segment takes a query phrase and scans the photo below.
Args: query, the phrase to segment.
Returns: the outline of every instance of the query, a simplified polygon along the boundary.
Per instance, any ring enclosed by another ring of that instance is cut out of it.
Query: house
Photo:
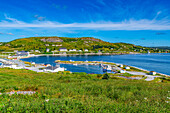
[[[131,68],[127,66],[126,68],[125,66],[125,69],[129,69]]]
[[[19,52],[17,51],[19,50],[14,50],[15,53]]]
[[[54,66],[49,66],[45,68],[44,71],[47,72],[54,72],[65,71],[65,68],[63,67],[58,66],[52,67]]]
[[[88,49],[83,50],[86,52],[88,52]]]
[[[150,71],[150,75],[156,75],[156,72],[154,71]]]
[[[69,51],[65,48],[59,48],[59,51],[62,51],[60,52],[65,51]]]
[[[60,45],[56,45],[56,47],[61,46],[63,45],[61,43]]]
[[[24,51],[18,51],[17,54],[17,56],[29,56],[30,54],[30,52]]]
[[[47,48],[46,51],[47,52],[49,52],[51,50]]]
[[[40,53],[42,53],[38,50],[35,50],[35,52]]]
[[[34,52],[34,50],[30,50],[30,52]]]
[[[58,50],[54,50],[53,52],[58,52]]]
[[[120,73],[126,73],[126,71],[124,70],[120,70]]]
[[[123,67],[123,64],[120,64],[119,67]]]
[[[49,44],[45,44],[45,46],[49,46]]]
[[[78,50],[74,49],[70,49],[69,51],[72,52],[76,52]]]

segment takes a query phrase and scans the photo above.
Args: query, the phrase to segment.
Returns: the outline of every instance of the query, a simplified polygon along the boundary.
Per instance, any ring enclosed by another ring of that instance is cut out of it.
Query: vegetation
[[[49,54],[45,52],[47,48],[50,49],[49,53],[52,54],[52,51],[56,51],[60,48],[64,47],[68,49],[75,49],[85,51],[83,50],[88,49],[90,53],[91,52],[95,52],[93,53],[101,52],[106,53],[108,52],[113,53],[130,52],[134,52],[147,53],[149,49],[150,52],[158,52],[159,49],[161,52],[165,52],[165,50],[163,49],[147,48],[148,47],[137,46],[132,44],[122,43],[111,43],[103,41],[102,40],[91,37],[74,38],[60,37],[29,37],[31,38],[27,38],[17,39],[13,41],[5,43],[1,43],[0,47],[0,51],[11,51],[18,50],[31,51],[36,53],[35,50],[39,50],[42,53]],[[74,55],[74,52],[73,53]]]
[[[71,73],[67,72],[51,73],[37,73],[32,71],[26,70],[18,70],[2,68],[0,70],[0,91],[1,93],[13,91],[36,91],[36,93],[32,95],[28,95],[16,94],[10,95],[4,94],[0,95],[0,110],[2,113],[11,112],[44,112],[71,112],[75,113],[80,112],[138,112],[166,112],[170,111],[169,101],[170,93],[170,83],[166,82],[159,82],[154,81],[148,82],[141,80],[128,80],[116,77],[109,77],[109,74],[101,75],[102,74],[97,75],[95,74],[89,75],[85,73]],[[101,78],[108,78],[104,79]]]

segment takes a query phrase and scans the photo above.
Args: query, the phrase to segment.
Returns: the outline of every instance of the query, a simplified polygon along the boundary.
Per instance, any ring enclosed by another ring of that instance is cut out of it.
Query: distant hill
[[[114,43],[106,42],[96,38],[90,37],[73,38],[63,37],[58,37],[54,36],[56,37],[34,37],[17,39],[10,42],[4,43],[3,42],[1,46],[0,44],[0,51],[5,51],[22,50],[29,51],[34,50],[38,50],[42,52],[45,52],[47,48],[51,50],[50,51],[58,50],[60,48],[74,49],[81,50],[87,49],[90,51],[96,52],[100,51],[104,52],[117,51],[122,51],[143,52],[147,52],[148,50],[153,51],[153,49],[151,48],[144,47],[126,43]]]
[[[156,47],[149,47],[152,48],[157,49],[155,48],[159,49],[170,50],[170,47],[168,46],[160,46]]]

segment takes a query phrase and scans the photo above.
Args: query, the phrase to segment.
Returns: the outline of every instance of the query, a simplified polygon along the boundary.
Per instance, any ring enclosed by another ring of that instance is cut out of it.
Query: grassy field
[[[0,92],[3,93],[13,91],[36,91],[36,93],[32,95],[24,95],[18,94],[10,95],[4,94],[0,95],[0,112],[4,113],[9,112],[50,112],[71,112],[75,113],[80,112],[120,112],[124,113],[131,112],[166,112],[170,111],[170,98],[170,83],[159,82],[148,82],[141,80],[128,80],[120,78],[111,77],[108,79],[102,79],[103,77],[95,74],[93,75],[88,75],[85,73],[73,73],[71,74],[66,72],[62,73],[38,73],[27,70],[1,69],[0,70]]]

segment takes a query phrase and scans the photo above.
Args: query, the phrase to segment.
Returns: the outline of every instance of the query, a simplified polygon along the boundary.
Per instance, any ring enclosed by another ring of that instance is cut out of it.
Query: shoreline
[[[89,54],[44,54],[36,55],[25,57],[20,58],[20,60],[27,58],[35,57],[44,56],[75,56],[73,55],[77,56],[81,55],[79,56],[84,55],[82,56],[87,55],[91,56],[92,55],[97,56],[104,55],[102,56],[109,55],[131,55],[135,54],[133,55],[138,54],[148,54],[146,53],[131,53],[127,54],[129,53],[123,53],[117,54],[113,53],[115,54],[109,53],[101,53],[103,54],[99,53],[101,54],[91,53],[93,54],[89,53],[91,54],[87,53]],[[149,70],[134,66],[130,65],[129,66],[143,71],[150,72]],[[170,75],[158,72],[155,71],[156,73],[163,76],[170,77]],[[118,63],[112,62],[110,63],[120,64],[122,63]],[[124,65],[126,65],[125,63]]]
[[[134,68],[135,68],[148,73],[151,72],[149,70],[138,67],[130,65],[127,66]],[[170,75],[166,74],[165,74],[158,72],[155,71],[156,73],[162,76],[170,77]],[[112,63],[118,65],[127,65],[125,64],[118,63],[112,62],[102,62],[105,63]],[[61,63],[61,62],[58,64],[76,64],[74,63]],[[94,62],[101,62],[99,61],[91,61]],[[75,61],[78,62],[79,62],[79,61]],[[80,62],[81,62],[82,61],[80,61]],[[89,64],[89,63],[88,62],[88,64]]]
[[[139,54],[148,54],[146,53],[86,53],[84,54],[45,54],[33,55],[21,57],[18,59],[29,58],[33,57],[46,56],[93,56],[94,55],[95,56],[99,56],[104,55],[102,56],[109,55],[126,55],[130,54],[128,55]]]

